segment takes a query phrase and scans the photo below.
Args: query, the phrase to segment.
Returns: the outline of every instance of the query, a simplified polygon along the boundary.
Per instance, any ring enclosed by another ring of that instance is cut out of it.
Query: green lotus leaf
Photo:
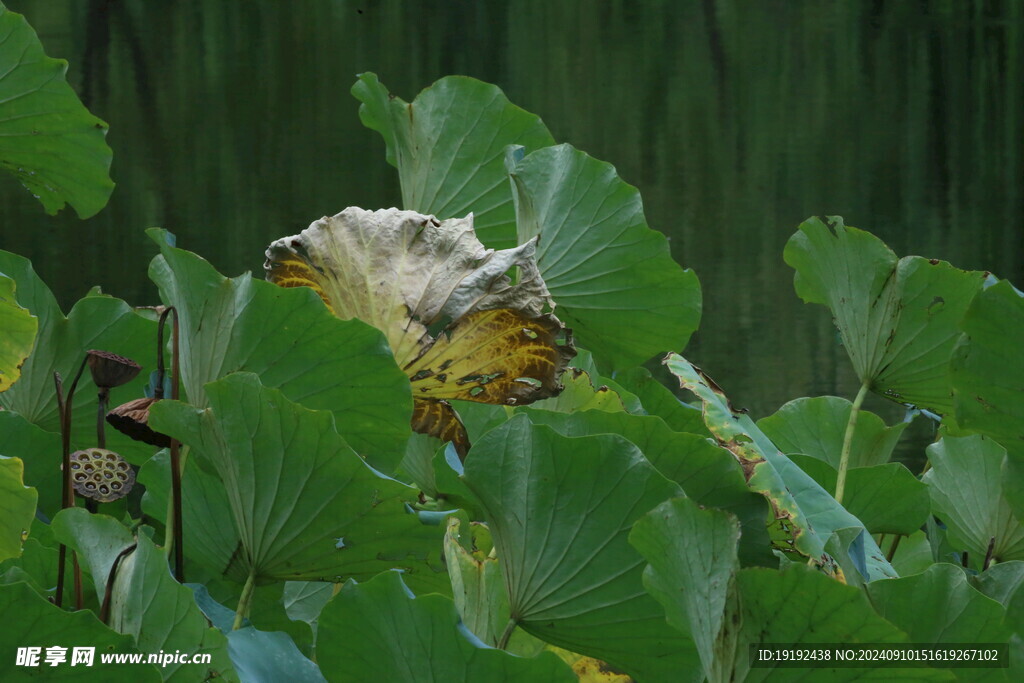
[[[224,606],[212,598],[204,585],[190,584],[195,596],[195,601],[211,623],[227,636],[229,651],[235,670],[242,681],[287,681],[291,683],[324,683],[325,679],[317,666],[300,652],[291,638],[286,633],[261,631],[251,626],[233,629],[234,611]]]
[[[318,660],[329,681],[351,681],[361,683],[370,680],[419,682],[446,681],[577,681],[571,669],[552,653],[542,653],[534,658],[523,658],[486,646],[461,626],[454,606],[449,598],[436,595],[415,597],[406,589],[398,572],[387,572],[363,584],[348,582],[337,596],[328,603],[320,615]]]
[[[581,345],[593,352],[603,366],[615,370],[633,367],[668,349],[684,347],[699,323],[701,311],[701,290],[696,274],[673,261],[665,236],[647,227],[638,190],[621,180],[611,165],[597,160],[566,144],[542,149],[522,158],[522,150],[510,153],[508,163],[515,190],[519,243],[540,237],[536,261],[563,320],[572,328]]]
[[[39,496],[38,507],[49,518],[60,509],[62,480],[60,469],[61,457],[61,443],[59,434],[46,431],[28,421],[18,413],[4,410],[0,412],[0,455],[21,459],[24,466],[24,483],[35,487]]]
[[[693,500],[677,498],[665,502],[637,521],[629,535],[629,541],[650,564],[644,572],[643,579],[648,592],[664,606],[668,623],[684,633],[690,633],[696,643],[706,679],[713,682],[729,680],[739,633],[733,618],[739,610],[735,585],[735,574],[740,569],[736,551],[741,529],[735,517],[717,510],[703,510]]]
[[[852,406],[852,402],[838,397],[827,396],[812,398],[800,398],[785,404],[774,415],[757,420],[757,425],[786,455],[801,454],[822,460],[838,470],[843,442]],[[850,469],[887,463],[897,442],[908,423],[903,422],[888,428],[879,416],[860,408],[853,435],[849,459]]]
[[[233,549],[239,547],[240,539],[234,523],[211,524],[208,520],[231,520],[233,512],[223,484],[215,473],[199,466],[197,458],[188,457],[186,461],[182,478],[182,506],[183,528],[188,530],[183,546],[186,563],[186,578],[193,578],[195,562],[201,565],[215,576],[219,576],[230,563]],[[169,501],[171,476],[168,450],[161,450],[141,467],[136,481],[146,487],[141,508],[146,515],[165,524]]]
[[[316,622],[323,608],[333,595],[334,584],[323,582],[285,582],[282,599],[288,617],[296,621],[303,621],[311,625]]]
[[[416,484],[423,493],[432,498],[437,498],[439,492],[433,465],[434,458],[439,452],[443,454],[446,447],[439,439],[423,434],[413,433],[407,442],[404,456],[398,468],[398,475],[404,476],[406,481]]]
[[[928,487],[920,481],[901,463],[888,463],[881,465],[851,469],[848,473],[843,506],[863,523],[869,532],[908,535],[917,531],[925,524],[931,508]],[[794,454],[789,458],[827,491],[834,494],[838,473],[834,467],[816,458]]]
[[[27,535],[35,515],[37,500],[36,490],[23,485],[23,462],[17,458],[0,456],[0,562],[13,557],[18,557],[21,553],[23,540]]]
[[[0,250],[0,271],[18,283],[15,293],[18,305],[27,309],[38,319],[38,332],[32,353],[23,364],[19,381],[0,394],[0,408],[18,413],[28,421],[49,432],[59,433],[60,427],[54,385],[53,371],[61,372],[66,393],[88,349],[98,349],[112,352],[131,359],[146,368],[155,368],[156,323],[136,313],[123,301],[103,295],[90,295],[78,301],[65,318],[52,293],[40,279],[27,259]],[[96,446],[97,391],[89,372],[84,372],[75,393],[71,444],[73,450]],[[134,463],[140,463],[152,455],[153,447],[132,440],[114,430],[107,430],[107,447]],[[55,450],[40,451],[31,458],[26,457],[26,471],[30,473],[60,467],[60,446]],[[142,372],[135,380],[111,391],[111,405],[143,395],[147,379]],[[29,462],[37,458],[46,464]]]
[[[322,218],[298,235],[278,239],[266,250],[267,279],[285,288],[311,286],[339,319],[357,318],[380,329],[387,338],[397,362],[409,377],[415,402],[413,425],[417,431],[454,442],[464,455],[469,441],[448,401],[461,400],[495,404],[520,405],[558,394],[562,387],[559,381],[568,360],[575,354],[570,335],[554,315],[542,311],[553,304],[534,260],[535,240],[509,250],[486,250],[475,235],[473,217],[440,221],[429,215],[393,209],[370,212],[351,206],[336,216]],[[515,285],[506,274],[512,267],[520,272]],[[443,331],[433,334],[429,331],[447,323]]]
[[[671,390],[656,380],[646,368],[639,367],[616,373],[616,380],[622,387],[636,395],[641,402],[644,413],[661,417],[673,431],[712,436],[704,423],[701,411],[683,402],[673,394]]]
[[[899,538],[899,544],[892,560],[892,564],[897,573],[903,577],[921,573],[934,563],[932,549],[926,531],[919,530],[906,537],[895,537],[893,543]]]
[[[21,582],[27,583],[39,594],[48,599],[54,595],[57,582],[58,558],[58,543],[54,538],[50,526],[36,518],[29,530],[29,534],[22,545],[20,557],[10,558],[0,564],[0,583],[5,585]]]
[[[143,534],[133,538],[127,529],[111,517],[91,514],[82,509],[69,509],[60,513],[54,520],[55,531],[60,539],[74,549],[90,567],[99,598],[103,599],[105,585],[117,556],[134,545],[135,549],[121,557],[111,591],[109,625],[116,631],[133,636],[138,647],[146,652],[210,653],[212,661],[201,670],[196,665],[172,663],[160,668],[164,680],[189,681],[227,675],[229,680],[234,679],[225,636],[217,630],[209,627],[205,617],[196,604],[191,590],[175,581],[169,572],[166,556]]]
[[[161,252],[150,265],[150,277],[158,286],[164,303],[175,306],[181,322],[181,378],[190,402],[201,409],[209,404],[203,385],[235,371],[257,372],[266,386],[280,389],[286,396],[311,408],[330,410],[349,445],[388,472],[400,461],[402,447],[409,434],[410,406],[409,381],[398,368],[380,332],[359,321],[341,321],[328,313],[314,294],[304,289],[282,289],[244,274],[232,279],[225,278],[201,257],[170,245],[165,231],[153,229],[147,232],[160,246]]]
[[[1009,628],[1019,634],[1024,632],[1024,591],[1020,590],[1024,582],[1024,561],[1010,561],[993,565],[980,574],[968,578],[973,586],[983,594],[1002,605],[1006,611],[1004,622]]]
[[[21,556],[17,559],[12,558],[0,564],[0,586],[22,582],[28,584],[37,593],[45,598],[49,599],[54,596],[57,579],[58,553],[57,549],[45,546],[35,538],[30,537],[23,543]],[[34,527],[41,526],[41,523],[36,523]]]
[[[694,393],[703,403],[704,422],[718,442],[733,453],[743,469],[749,487],[765,495],[772,507],[774,519],[771,530],[776,547],[784,552],[796,551],[817,561],[825,552],[825,542],[836,530],[854,527],[864,528],[864,524],[837,502],[831,495],[780,451],[747,415],[733,409],[721,388],[698,368],[678,354],[670,354],[664,361],[670,372],[679,378],[682,387]],[[856,564],[866,570],[865,579],[870,580],[894,576],[894,571],[865,529],[863,555],[856,553]]]
[[[925,407],[943,414],[953,412],[952,394],[948,374],[950,355],[960,335],[958,325],[976,293],[980,290],[988,274],[978,271],[962,271],[945,262],[910,256],[899,259],[877,236],[845,225],[840,217],[829,217],[827,223],[815,217],[804,222],[786,244],[784,261],[796,270],[795,289],[805,302],[828,305],[859,379],[870,389],[900,403]]]
[[[971,585],[983,594],[1004,606],[1008,606],[1021,585],[1024,585],[1024,561],[1011,561],[993,565],[982,573],[968,578]]]
[[[231,580],[243,582],[251,575],[260,583],[277,580],[333,580],[350,577],[364,578],[396,566],[411,572],[432,572],[424,561],[439,558],[444,529],[423,525],[403,502],[416,498],[416,490],[372,470],[337,434],[331,412],[310,410],[287,399],[280,391],[262,386],[256,374],[236,373],[204,387],[210,408],[199,410],[178,402],[161,401],[152,408],[150,420],[154,428],[191,446],[192,457],[212,468],[220,482],[209,476],[203,486],[191,486],[186,476],[183,498],[187,546],[199,542],[211,555],[206,561]],[[210,524],[209,519],[231,520],[231,527]],[[218,516],[202,517],[203,510],[217,510]],[[222,499],[226,501],[231,513],[224,514]]]
[[[540,118],[512,104],[496,86],[463,76],[447,76],[425,89],[409,104],[392,95],[373,73],[360,74],[351,92],[361,103],[359,113],[364,125],[379,132],[385,140],[388,162],[398,169],[404,208],[446,219],[474,214],[478,235],[483,243],[496,250],[516,246],[515,214],[504,164],[505,147],[512,144],[524,146],[532,151],[555,143]]]
[[[6,391],[20,376],[21,366],[32,350],[36,335],[38,322],[31,312],[19,305],[14,297],[15,281],[0,272],[0,348],[0,392]]]
[[[54,518],[51,528],[58,543],[68,545],[86,559],[82,566],[92,575],[94,592],[98,603],[102,602],[105,591],[106,582],[117,554],[134,543],[135,539],[129,529],[112,517],[105,515],[93,515],[82,509],[69,509],[58,513]]]
[[[632,414],[645,414],[639,399],[636,395],[628,391],[615,380],[602,373],[598,367],[592,353],[588,350],[581,348],[577,348],[577,353],[569,363],[570,366],[586,373],[595,387],[605,385],[618,394],[626,411]]]
[[[681,673],[700,665],[688,636],[666,631],[661,607],[641,587],[643,560],[628,544],[627,536],[634,521],[667,498],[681,495],[681,488],[655,471],[635,446],[616,434],[568,438],[545,426],[533,426],[525,415],[518,415],[478,439],[465,463],[464,481],[481,501],[508,590],[511,620],[532,635],[554,645],[605,661],[639,679],[680,680]]]
[[[687,499],[677,498],[662,504],[636,523],[629,539],[649,563],[643,578],[647,589],[664,607],[669,624],[684,632],[693,633],[699,649],[707,681],[782,679],[783,672],[768,668],[750,668],[749,648],[756,644],[842,643],[848,645],[869,642],[907,642],[907,636],[876,614],[860,589],[846,585],[796,563],[783,571],[761,568],[740,569],[735,555],[739,529],[734,516],[719,510],[704,510]],[[885,670],[846,669],[830,670],[820,666],[810,669],[786,669],[787,679],[801,680],[801,673],[816,680],[855,680],[884,677]],[[901,680],[944,678],[942,672],[901,669]]]
[[[26,674],[44,677],[51,672],[59,675],[59,680],[103,683],[111,680],[110,669],[101,665],[101,655],[138,652],[130,636],[120,634],[101,623],[90,610],[67,612],[55,606],[37,594],[25,583],[0,586],[0,611],[9,617],[0,632],[0,651],[8,654],[0,662],[0,679],[7,681],[23,680]],[[19,647],[40,647],[38,668],[17,666],[15,653]],[[131,665],[132,681],[161,681],[159,670],[152,664]],[[72,666],[74,647],[95,647],[92,667],[81,663]],[[65,647],[66,661],[53,668],[45,662],[46,647]]]
[[[543,411],[531,407],[523,410],[534,423],[550,426],[562,435],[573,437],[601,434],[618,434],[637,446],[661,474],[680,485],[687,496],[700,505],[721,508],[735,514],[743,525],[739,553],[743,565],[758,564],[777,566],[777,560],[770,550],[770,542],[766,529],[768,506],[764,496],[754,492],[747,486],[740,465],[729,451],[696,434],[673,432],[659,417],[628,415],[624,413],[610,414],[594,411],[586,411],[568,415]]]
[[[485,525],[478,523],[467,524],[464,528],[461,520],[454,516],[448,519],[448,528],[445,538],[445,559],[452,585],[455,605],[464,625],[486,644],[493,647],[498,645],[503,632],[509,621],[509,605],[500,564],[492,546],[489,531]]]
[[[55,214],[69,202],[81,218],[88,218],[105,207],[114,186],[108,174],[113,153],[105,141],[107,124],[89,113],[66,81],[67,61],[46,57],[36,34],[23,17],[0,6],[0,148],[0,164],[11,173],[41,202],[48,213]]]
[[[575,367],[570,367],[563,374],[561,382],[565,389],[557,396],[541,400],[531,405],[535,408],[554,412],[571,413],[589,410],[604,412],[625,412],[625,407],[618,393],[602,382],[599,376],[596,383],[589,373]]]
[[[867,588],[872,603],[881,616],[907,633],[914,643],[987,644],[1008,642],[1012,632],[1003,622],[1005,610],[999,603],[970,586],[962,569],[950,564],[935,564],[922,573],[915,576],[871,583]],[[959,679],[966,681],[999,681],[1018,680],[1009,678],[1005,669],[974,669],[953,669]]]
[[[742,672],[750,664],[746,659],[750,643],[784,643],[788,644],[841,643],[847,646],[854,646],[859,643],[904,643],[915,640],[876,613],[863,590],[836,581],[819,572],[798,564],[781,571],[757,568],[742,569],[737,573],[736,582],[740,597],[742,626],[739,647],[736,680],[754,681],[769,680],[795,680],[802,671],[808,680],[893,680],[894,669],[830,669],[823,667],[807,669],[750,668],[745,677]],[[898,672],[898,680],[950,680],[951,676],[942,670],[901,668]],[[879,581],[868,585],[877,586],[891,581]]]
[[[961,323],[964,335],[955,350],[951,365],[951,380],[954,388],[955,416],[960,427],[991,436],[1017,458],[1024,458],[1024,366],[1020,361],[1020,342],[1024,337],[1024,297],[1006,280],[987,288],[976,296]]]
[[[1007,451],[992,439],[978,435],[966,437],[946,436],[926,449],[931,468],[922,479],[929,487],[932,503],[932,512],[946,524],[949,542],[956,548],[967,552],[972,565],[980,568],[986,555],[998,562],[1024,559],[1024,528],[1015,516],[1002,490],[1002,473]]]

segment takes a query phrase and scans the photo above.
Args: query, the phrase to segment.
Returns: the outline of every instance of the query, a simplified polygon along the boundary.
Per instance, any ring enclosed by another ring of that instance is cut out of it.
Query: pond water
[[[781,250],[799,222],[812,214],[835,214],[882,237],[899,254],[916,253],[1024,282],[1022,134],[1024,127],[1024,2],[975,2],[659,1],[511,0],[507,2],[247,2],[68,0],[7,0],[7,7],[26,14],[50,55],[70,60],[69,79],[92,111],[109,123],[116,191],[104,212],[82,222],[70,210],[51,218],[12,178],[0,178],[0,247],[29,257],[66,307],[94,284],[137,305],[156,299],[144,267],[155,251],[142,229],[158,225],[176,232],[179,245],[200,253],[226,274],[261,270],[265,245],[345,206],[384,207],[399,203],[397,175],[385,162],[381,138],[361,125],[349,89],[357,73],[370,70],[405,100],[444,74],[461,73],[499,84],[514,103],[541,115],[556,137],[616,165],[623,178],[641,189],[649,225],[668,234],[676,260],[698,272],[704,291],[704,320],[684,354],[702,366],[740,405],[761,417],[796,396],[831,394],[853,398],[857,384],[826,309],[799,301]],[[931,435],[922,423],[900,449],[899,457],[915,459]],[[903,415],[898,407],[872,397],[867,405],[892,421]]]

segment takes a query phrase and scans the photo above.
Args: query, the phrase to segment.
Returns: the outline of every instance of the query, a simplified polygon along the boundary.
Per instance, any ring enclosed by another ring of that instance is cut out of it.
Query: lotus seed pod
[[[75,491],[84,497],[101,502],[111,502],[127,495],[135,484],[136,475],[129,463],[116,453],[106,449],[90,448],[73,452],[70,457],[71,480]]]
[[[141,366],[132,360],[107,351],[95,350],[88,350],[87,355],[87,360],[93,380],[97,387],[109,389],[125,384],[135,378],[141,370]]]
[[[123,404],[111,410],[106,416],[106,422],[132,439],[162,448],[170,447],[170,437],[155,431],[148,426],[149,408],[160,399],[153,398],[140,398]]]

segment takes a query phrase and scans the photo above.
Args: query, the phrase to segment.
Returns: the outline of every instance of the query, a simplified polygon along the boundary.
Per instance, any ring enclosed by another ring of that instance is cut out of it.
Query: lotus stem
[[[168,498],[167,506],[164,542],[165,552],[170,560],[173,556],[174,566],[173,576],[180,582],[184,583],[183,560],[183,547],[180,540],[182,536],[179,521],[182,517],[180,498],[176,499],[173,494]],[[181,448],[176,440],[172,440],[172,444],[179,447],[180,452],[178,472],[180,473],[177,479],[180,491],[181,482],[189,455],[188,447]],[[175,478],[174,471],[172,468],[171,477],[173,490]],[[179,562],[183,565],[178,567]],[[176,551],[180,548],[181,552]]]
[[[109,396],[110,390],[106,387],[100,387],[98,394],[98,404],[96,425],[97,441],[97,448],[106,449],[105,430],[105,418],[109,401]],[[90,513],[94,513],[98,512],[98,501],[87,497],[86,502],[86,508]]]
[[[74,394],[79,380],[85,368],[88,356],[86,354],[80,365],[66,397],[64,397],[62,377],[58,372],[54,372],[54,378],[61,431],[62,457],[62,491],[61,508],[74,507],[74,494],[71,483],[70,451],[72,410]],[[58,579],[55,600],[57,606],[62,608],[67,548],[62,543],[59,547],[58,562]],[[76,590],[76,603],[81,604],[81,574],[76,555],[72,552],[74,579]]]
[[[111,566],[106,582],[104,595],[99,615],[99,619],[105,624],[108,624],[110,607],[112,596],[113,585],[115,581],[119,565],[123,558],[132,552],[137,548],[137,543],[133,543],[118,554]]]
[[[887,554],[886,560],[890,563],[892,562],[895,556],[898,547],[903,536],[901,535],[896,535],[894,538],[889,550]]]
[[[853,437],[860,408],[869,390],[870,383],[866,380],[861,386],[852,405],[849,420],[845,431],[838,472],[835,495],[835,500],[841,504],[844,496],[847,471],[849,467],[849,460]]]
[[[990,539],[985,556],[982,567],[982,572],[987,571],[993,559],[994,550],[996,538],[993,535]]]
[[[174,576],[180,582],[184,582],[183,521],[181,487],[184,464],[180,454],[180,445],[177,439],[171,437],[169,446],[170,456],[171,483],[170,513],[167,517],[168,532],[166,545],[173,549],[174,561]],[[179,336],[180,332],[179,319],[175,308],[171,306],[165,309],[159,318],[157,355],[158,365],[158,383],[153,395],[157,398],[163,398],[163,386],[166,373],[164,358],[163,332],[168,316],[172,316],[172,367],[171,400],[178,400],[180,393],[180,351]]]
[[[61,502],[63,507],[68,495],[70,468],[70,457],[68,440],[65,435],[64,423],[65,405],[63,393],[63,384],[61,374],[55,371],[53,375],[62,437],[62,489]],[[54,603],[59,607],[62,605],[66,558],[66,546],[62,544],[59,547],[57,584]]]
[[[506,649],[512,635],[518,624],[517,620],[514,618],[510,618],[509,621],[499,639],[497,643],[497,648],[502,650]]]
[[[244,620],[248,616],[251,600],[255,585],[255,568],[252,568],[242,590],[236,612],[232,630],[236,630],[240,629]]]

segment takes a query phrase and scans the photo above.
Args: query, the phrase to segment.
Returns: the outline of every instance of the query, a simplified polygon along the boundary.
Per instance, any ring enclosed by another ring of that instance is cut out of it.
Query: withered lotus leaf
[[[396,209],[372,211],[351,207],[334,216],[321,218],[300,234],[275,240],[266,251],[266,279],[284,287],[311,286],[340,319],[358,318],[384,331],[397,361],[411,379],[415,404],[413,428],[454,442],[462,449],[469,443],[453,409],[440,401],[454,399],[518,406],[555,395],[562,389],[559,378],[575,352],[570,331],[549,311],[555,307],[536,263],[536,238],[514,248],[497,251],[485,248],[474,234],[473,217],[440,221],[432,216]],[[518,281],[513,283],[507,272],[517,267]],[[430,331],[444,325],[436,337]]]
[[[138,398],[117,407],[108,412],[105,419],[111,425],[134,440],[139,441],[162,448],[170,447],[170,438],[151,429],[148,424],[150,407],[160,399],[154,398]]]

